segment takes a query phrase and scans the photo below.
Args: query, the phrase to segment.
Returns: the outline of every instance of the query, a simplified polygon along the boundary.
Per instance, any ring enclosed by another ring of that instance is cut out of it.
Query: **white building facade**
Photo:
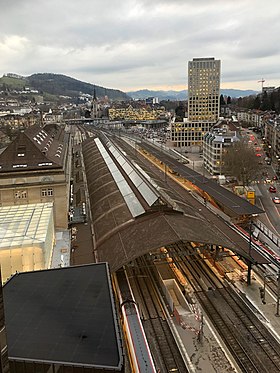
[[[223,171],[223,155],[226,148],[233,145],[236,141],[240,141],[240,138],[236,132],[229,132],[224,128],[220,128],[207,133],[204,137],[203,142],[203,156],[204,166],[207,171],[212,175],[221,175]]]

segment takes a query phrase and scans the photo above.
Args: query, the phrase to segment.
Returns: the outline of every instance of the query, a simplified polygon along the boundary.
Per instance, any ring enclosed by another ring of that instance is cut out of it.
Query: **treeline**
[[[271,92],[271,93],[264,92],[263,94],[253,95],[245,97],[240,98],[242,97],[232,99],[232,103],[240,107],[251,109],[258,109],[264,111],[275,111],[278,115],[280,112],[280,87]]]

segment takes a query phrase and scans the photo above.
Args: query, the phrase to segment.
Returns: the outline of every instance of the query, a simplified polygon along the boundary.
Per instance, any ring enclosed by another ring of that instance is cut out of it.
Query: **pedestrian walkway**
[[[95,262],[93,252],[93,243],[90,225],[86,223],[80,223],[82,224],[77,224],[71,227],[76,229],[76,239],[72,243],[71,256],[71,260],[70,265],[80,265],[93,263]]]
[[[70,231],[68,230],[60,230],[56,232],[55,240],[55,244],[54,246],[52,255],[50,268],[53,268],[66,267],[70,265],[70,242],[71,244]]]

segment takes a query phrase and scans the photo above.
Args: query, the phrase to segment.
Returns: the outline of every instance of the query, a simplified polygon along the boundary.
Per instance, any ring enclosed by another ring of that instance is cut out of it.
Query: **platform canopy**
[[[233,249],[234,244],[212,224],[201,216],[200,212],[191,206],[184,206],[184,213],[176,208],[146,181],[143,171],[142,173],[107,138],[90,138],[83,143],[83,151],[90,201],[96,253],[99,261],[108,261],[110,268],[114,271],[138,257],[164,246],[178,242],[199,242],[203,244],[216,244]]]

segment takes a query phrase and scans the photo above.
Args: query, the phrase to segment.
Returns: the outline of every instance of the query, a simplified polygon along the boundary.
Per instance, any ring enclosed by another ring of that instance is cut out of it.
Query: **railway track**
[[[258,318],[254,315],[252,311],[239,295],[226,283],[214,278],[210,271],[210,269],[206,270],[200,260],[194,261],[190,258],[188,262],[182,263],[182,260],[177,264],[188,279],[194,290],[196,296],[204,310],[221,336],[230,351],[243,372],[265,373],[280,372],[280,345]]]
[[[187,373],[187,369],[179,351],[170,329],[162,307],[161,307],[157,292],[151,280],[150,275],[145,267],[147,264],[143,258],[137,260],[138,268],[140,272],[137,275],[130,279],[132,286],[136,288],[134,293],[141,310],[143,325],[152,354],[157,366],[159,367],[161,373],[177,372],[180,373]]]
[[[280,347],[277,342],[251,310],[233,290],[224,284],[220,288],[213,280],[211,275],[205,273],[199,264],[190,264],[185,277],[192,277],[192,282],[197,297],[200,301],[202,306],[223,338],[243,372],[275,372],[280,371]],[[162,359],[161,364],[161,371],[167,372],[174,369],[180,372],[186,372],[185,366],[179,370],[173,363],[177,364],[163,326],[167,324],[163,313],[155,302],[156,291],[152,291],[153,285],[145,271],[141,276],[135,276],[135,282],[141,301],[143,312],[144,326],[147,330],[147,337],[155,347],[154,353],[160,352],[160,357],[154,356]],[[217,216],[203,207],[180,186],[171,181],[173,193],[186,204],[187,203],[201,215],[215,226],[218,232],[222,232],[231,241],[235,242],[242,251],[246,252],[248,244],[235,232]],[[153,171],[161,179],[163,179],[162,171]]]

